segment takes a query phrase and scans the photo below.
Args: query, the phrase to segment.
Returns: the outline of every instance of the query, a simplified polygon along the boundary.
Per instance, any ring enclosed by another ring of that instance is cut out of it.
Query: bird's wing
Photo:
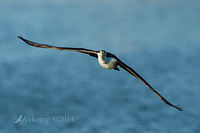
[[[19,38],[29,45],[36,47],[43,48],[47,48],[60,50],[64,50],[75,51],[87,54],[89,54],[89,55],[97,58],[98,57],[97,53],[100,51],[96,51],[83,48],[78,48],[64,47],[58,47],[45,44],[36,43],[23,38],[22,36],[18,36],[18,38]]]
[[[128,66],[119,59],[114,55],[110,53],[107,55],[114,58],[117,60],[117,65],[118,65],[122,68],[128,72],[132,75],[139,79],[147,86],[157,95],[160,99],[168,105],[173,107],[179,110],[180,111],[182,111],[182,109],[174,105],[169,102],[163,97],[153,88],[136,72],[130,67]]]

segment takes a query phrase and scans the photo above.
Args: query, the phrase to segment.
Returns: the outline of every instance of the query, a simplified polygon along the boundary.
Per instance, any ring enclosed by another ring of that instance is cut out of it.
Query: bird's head
[[[99,54],[102,59],[104,60],[104,57],[106,57],[106,51],[105,50],[101,50]]]

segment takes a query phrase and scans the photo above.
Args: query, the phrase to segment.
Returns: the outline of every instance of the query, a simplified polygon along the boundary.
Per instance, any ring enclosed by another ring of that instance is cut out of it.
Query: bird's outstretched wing
[[[182,111],[182,109],[172,104],[163,97],[152,87],[136,72],[130,67],[128,66],[119,59],[114,55],[110,53],[107,55],[114,58],[117,60],[117,65],[118,65],[122,68],[128,72],[132,75],[139,79],[147,86],[157,95],[160,99],[168,105],[173,107],[179,110],[180,111]]]
[[[61,47],[53,46],[45,44],[36,43],[23,38],[22,36],[18,36],[18,38],[19,38],[29,45],[36,47],[43,48],[55,49],[60,50],[64,50],[75,51],[87,54],[89,54],[89,55],[97,58],[98,57],[97,53],[100,51],[96,51],[83,48],[77,48],[65,47]]]

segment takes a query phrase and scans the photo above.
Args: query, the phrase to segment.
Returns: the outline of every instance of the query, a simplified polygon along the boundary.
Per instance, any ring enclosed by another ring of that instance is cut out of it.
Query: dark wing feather
[[[18,38],[19,38],[29,45],[36,47],[43,48],[47,48],[60,50],[64,50],[75,51],[87,54],[89,54],[89,55],[97,58],[98,57],[97,53],[100,51],[96,51],[83,48],[78,48],[64,47],[58,47],[45,44],[36,43],[23,38],[22,36],[18,36]]]
[[[173,107],[179,110],[180,111],[182,111],[182,109],[174,105],[169,102],[163,97],[153,88],[137,73],[130,67],[128,66],[119,59],[114,55],[110,53],[108,53],[108,56],[115,58],[117,60],[117,64],[132,75],[139,79],[147,86],[157,95],[160,99],[168,105]]]

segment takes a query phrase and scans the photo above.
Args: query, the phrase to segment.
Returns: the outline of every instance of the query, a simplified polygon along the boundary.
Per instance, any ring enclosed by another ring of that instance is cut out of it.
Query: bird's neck
[[[99,56],[99,60],[103,63],[106,63],[105,58],[104,56],[100,57]]]
[[[106,55],[104,56],[100,55],[100,52],[98,55],[98,60],[102,63],[106,63],[106,57],[107,59]]]

